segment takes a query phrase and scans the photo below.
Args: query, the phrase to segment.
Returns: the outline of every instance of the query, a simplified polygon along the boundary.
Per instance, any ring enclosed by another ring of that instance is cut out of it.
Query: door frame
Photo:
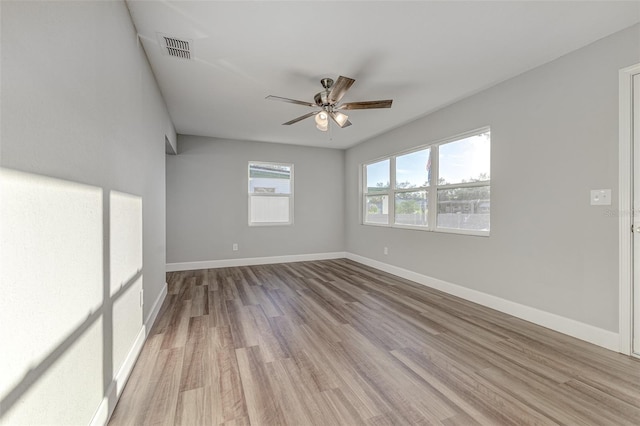
[[[633,79],[635,74],[640,74],[640,64],[619,70],[619,206],[618,210],[619,226],[619,352],[628,355],[632,355],[633,323],[633,239],[632,229],[634,209],[633,204],[633,168],[634,164],[633,149]]]

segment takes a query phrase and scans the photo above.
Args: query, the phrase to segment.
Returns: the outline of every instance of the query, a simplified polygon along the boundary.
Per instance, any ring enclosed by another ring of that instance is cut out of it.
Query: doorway
[[[619,303],[619,322],[620,352],[630,355],[640,357],[640,64],[620,70],[619,147],[619,243],[620,266],[619,273],[620,284]]]

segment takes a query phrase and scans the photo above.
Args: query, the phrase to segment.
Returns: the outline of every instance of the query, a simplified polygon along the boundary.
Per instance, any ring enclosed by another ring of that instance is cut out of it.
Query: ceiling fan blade
[[[302,101],[276,96],[270,95],[265,98],[265,99],[286,102],[291,103],[308,106],[314,107],[318,105],[308,102]]]
[[[330,116],[333,120],[339,127],[344,128],[349,126],[353,124],[348,120],[348,116],[342,113],[338,112],[330,112]]]
[[[312,112],[311,112],[296,118],[283,124],[284,125],[289,125],[294,124],[305,119],[315,115],[319,113],[319,111],[314,111]]]
[[[334,109],[341,110],[349,110],[366,109],[389,108],[391,107],[393,100],[378,100],[374,101],[367,101],[353,102],[342,104]]]
[[[347,91],[353,84],[356,80],[343,76],[339,76],[337,80],[333,85],[329,94],[329,99],[332,104],[334,104],[342,99],[342,98]]]

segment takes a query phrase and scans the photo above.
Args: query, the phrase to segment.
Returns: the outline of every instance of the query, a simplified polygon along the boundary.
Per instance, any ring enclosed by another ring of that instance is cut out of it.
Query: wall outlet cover
[[[611,205],[611,189],[602,189],[598,190],[591,190],[590,201],[591,205]]]

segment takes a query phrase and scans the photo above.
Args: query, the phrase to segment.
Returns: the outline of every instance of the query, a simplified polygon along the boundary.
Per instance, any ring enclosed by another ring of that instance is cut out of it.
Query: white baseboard
[[[217,268],[256,265],[283,263],[306,261],[310,261],[345,258],[346,252],[330,252],[328,253],[320,253],[296,255],[291,255],[249,258],[229,259],[190,262],[172,263],[166,264],[166,272],[206,269],[213,269]]]
[[[617,352],[619,351],[619,334],[555,314],[455,284],[348,252],[327,253],[235,259],[177,263],[167,264],[167,272],[254,265],[346,258],[363,264],[470,301],[559,332]]]
[[[167,295],[168,287],[166,282],[164,286],[161,291],[161,292],[157,298],[144,323],[145,333],[145,339],[152,327],[156,320],[157,316],[164,301]]]
[[[93,418],[90,423],[91,426],[106,425],[114,410],[118,400],[141,352],[147,337],[156,319],[163,302],[167,294],[167,286],[166,282],[135,339],[133,344],[122,365],[116,374],[108,389]]]
[[[434,278],[375,260],[351,253],[346,253],[346,258],[380,270],[444,292],[542,326],[616,352],[619,350],[619,337],[617,333],[554,314],[465,287]]]

